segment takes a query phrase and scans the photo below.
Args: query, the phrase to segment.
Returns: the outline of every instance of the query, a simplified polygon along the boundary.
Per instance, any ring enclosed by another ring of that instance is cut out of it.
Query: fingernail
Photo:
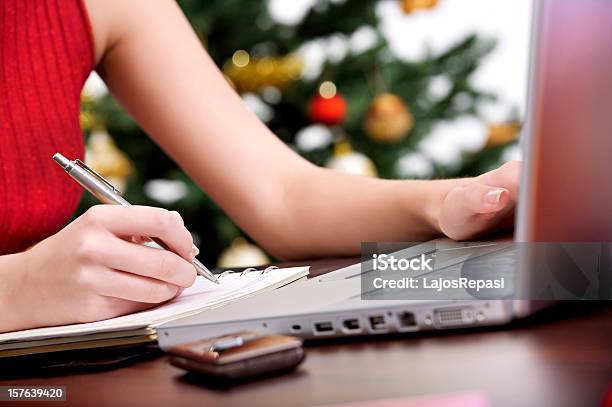
[[[485,197],[485,201],[486,203],[494,205],[499,203],[501,198],[501,196],[504,191],[504,189],[494,189],[486,193]]]
[[[199,253],[199,249],[194,245],[192,245],[191,255],[192,261]]]

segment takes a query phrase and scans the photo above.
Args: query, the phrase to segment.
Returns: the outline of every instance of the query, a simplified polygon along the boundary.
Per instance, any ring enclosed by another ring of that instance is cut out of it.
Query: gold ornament
[[[222,252],[218,260],[217,266],[222,268],[241,267],[253,267],[267,264],[271,261],[264,252],[258,247],[248,242],[243,237],[239,237],[234,239],[230,246]]]
[[[224,63],[223,72],[235,89],[240,93],[249,92],[255,92],[267,86],[275,87],[279,89],[284,89],[290,84],[300,78],[303,65],[303,61],[299,56],[291,54],[281,57],[269,57],[255,58],[251,57],[249,53],[243,50],[237,50],[233,55],[231,59]]]
[[[92,131],[92,129],[96,128],[98,124],[98,121],[95,116],[90,112],[85,111],[81,111],[79,117],[80,125],[82,130],[85,131]]]
[[[85,131],[89,132],[96,128],[100,126],[102,121],[93,113],[93,109],[95,102],[93,98],[87,96],[85,92],[82,92],[80,98],[81,105],[79,118],[81,129]]]
[[[377,171],[373,162],[364,154],[354,151],[348,142],[343,140],[335,144],[333,156],[326,162],[325,167],[331,169],[359,175],[375,177],[377,176]]]
[[[369,107],[363,124],[365,132],[374,140],[383,143],[394,143],[403,139],[413,127],[414,119],[408,108],[401,98],[396,95],[389,93],[382,93],[374,98]]]
[[[409,14],[417,10],[430,9],[434,8],[437,4],[439,0],[400,0],[400,5],[401,3],[402,10],[405,14]]]
[[[132,165],[127,155],[116,146],[114,141],[110,135],[104,130],[97,130],[92,133],[89,138],[86,147],[86,164],[120,190],[124,192],[129,176],[132,171]]]
[[[521,128],[521,124],[516,122],[511,122],[507,123],[492,123],[488,125],[488,133],[486,145],[485,147],[487,148],[504,145],[509,143],[513,141],[517,138]]]

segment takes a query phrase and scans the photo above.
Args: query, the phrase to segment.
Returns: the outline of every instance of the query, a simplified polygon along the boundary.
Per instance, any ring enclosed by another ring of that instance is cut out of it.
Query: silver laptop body
[[[534,2],[527,116],[522,135],[524,161],[517,212],[515,242],[608,242],[612,241],[612,140],[612,2],[605,0],[539,0]],[[549,301],[509,300],[362,300],[361,263],[340,270],[289,285],[280,289],[195,315],[166,323],[158,328],[159,344],[163,347],[211,336],[243,330],[251,330],[268,334],[289,334],[309,339],[316,338],[473,327],[504,324],[549,305]],[[407,248],[415,255],[429,251],[432,245],[460,249],[454,265],[461,266],[461,254],[482,250],[503,260],[503,244],[484,247],[441,239]],[[530,256],[520,256],[510,265],[521,277],[521,285],[514,289],[528,289],[537,283],[535,260]]]

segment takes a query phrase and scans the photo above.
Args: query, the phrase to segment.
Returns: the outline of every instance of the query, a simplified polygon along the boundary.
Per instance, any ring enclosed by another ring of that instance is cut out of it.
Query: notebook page
[[[134,329],[139,327],[154,326],[172,319],[192,314],[257,294],[265,290],[274,289],[294,281],[307,275],[309,267],[294,267],[282,269],[275,269],[265,273],[253,272],[242,275],[238,273],[227,274],[222,277],[219,285],[210,282],[199,275],[194,285],[188,288],[178,297],[169,302],[149,310],[96,322],[26,330],[0,334],[0,350],[2,344],[18,341],[29,341],[47,338],[96,333],[129,329]]]

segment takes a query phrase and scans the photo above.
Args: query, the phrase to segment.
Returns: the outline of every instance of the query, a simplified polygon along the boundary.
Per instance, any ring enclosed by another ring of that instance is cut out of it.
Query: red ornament
[[[341,123],[345,119],[347,108],[346,102],[342,96],[338,93],[337,93],[330,97],[323,97],[321,94],[317,93],[310,102],[309,109],[309,117],[311,121],[328,125],[336,125]]]

